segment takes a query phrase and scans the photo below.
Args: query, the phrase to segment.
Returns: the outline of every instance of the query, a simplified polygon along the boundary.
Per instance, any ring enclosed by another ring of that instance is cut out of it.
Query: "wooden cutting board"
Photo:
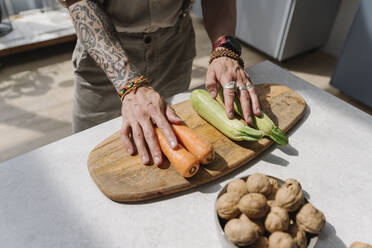
[[[183,178],[172,165],[159,167],[152,165],[143,165],[138,155],[134,156],[129,155],[123,145],[118,131],[97,145],[91,152],[88,159],[88,169],[94,181],[102,192],[111,199],[118,202],[132,202],[150,199],[189,189],[212,181],[242,166],[268,148],[273,142],[265,137],[257,142],[235,142],[226,137],[203,119],[193,110],[189,101],[185,101],[173,106],[177,113],[189,127],[193,129],[201,136],[213,144],[216,152],[216,159],[210,164],[201,167],[197,174],[189,179]],[[304,113],[306,106],[304,99],[294,91],[285,86],[264,84],[256,87],[263,109],[282,130],[287,131],[300,120]]]

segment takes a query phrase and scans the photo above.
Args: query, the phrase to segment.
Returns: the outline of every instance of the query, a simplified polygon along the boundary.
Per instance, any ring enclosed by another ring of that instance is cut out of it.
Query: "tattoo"
[[[129,63],[127,56],[122,47],[119,39],[112,23],[107,15],[99,4],[91,0],[85,0],[74,5],[70,12],[78,37],[81,42],[95,62],[99,65],[113,84],[117,91],[119,91],[131,80],[139,76],[134,65]]]

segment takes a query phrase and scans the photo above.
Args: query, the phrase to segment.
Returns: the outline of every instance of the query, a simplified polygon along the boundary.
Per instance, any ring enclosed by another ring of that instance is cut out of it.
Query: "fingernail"
[[[229,118],[232,118],[233,116],[233,112],[229,112]]]
[[[177,144],[175,141],[171,141],[171,143],[170,144],[172,148],[176,148]]]
[[[216,90],[215,92],[214,90],[210,92],[212,97],[214,97],[212,98],[216,97]]]
[[[261,113],[260,107],[259,109],[257,106],[256,111],[259,113]]]
[[[159,163],[160,161],[160,157],[159,156],[155,156],[154,161],[155,163]]]
[[[128,153],[131,154],[132,154],[132,151],[129,147],[128,149]]]
[[[147,162],[147,157],[146,156],[142,156],[142,162],[145,163]]]
[[[252,117],[248,117],[247,120],[247,122],[250,122],[248,123],[252,122]]]

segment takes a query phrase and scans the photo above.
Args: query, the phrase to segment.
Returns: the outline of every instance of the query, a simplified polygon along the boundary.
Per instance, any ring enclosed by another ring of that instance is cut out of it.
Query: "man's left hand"
[[[249,87],[252,83],[248,74],[239,64],[237,61],[228,57],[219,57],[221,58],[214,59],[208,68],[206,79],[206,87],[208,91],[213,98],[217,98],[217,87],[219,83],[222,86],[223,90],[225,104],[226,114],[229,119],[234,118],[234,102],[235,94],[238,94],[241,104],[245,121],[250,124],[252,123],[252,113],[257,116],[261,116],[261,109],[259,99],[254,87]],[[237,90],[224,88],[229,82],[236,82]],[[242,87],[242,91],[238,89]],[[247,90],[243,87],[249,88]]]

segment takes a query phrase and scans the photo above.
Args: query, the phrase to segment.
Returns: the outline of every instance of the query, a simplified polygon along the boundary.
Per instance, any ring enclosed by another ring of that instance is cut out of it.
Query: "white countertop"
[[[216,234],[214,216],[214,202],[219,189],[233,178],[247,175],[254,172],[260,172],[283,178],[293,177],[300,181],[304,189],[310,196],[310,201],[326,215],[327,222],[316,248],[340,248],[349,247],[350,243],[357,240],[372,243],[371,225],[372,221],[372,120],[371,116],[298,78],[269,62],[263,62],[248,69],[254,82],[278,83],[286,85],[300,93],[305,99],[308,105],[307,113],[301,122],[291,131],[290,140],[291,146],[283,147],[273,146],[256,159],[232,173],[202,187],[162,199],[140,204],[120,204],[111,201],[100,192],[90,177],[86,164],[88,155],[97,143],[120,128],[120,117],[108,122],[58,141],[0,164],[0,246],[6,248],[43,247],[131,247],[221,247]],[[182,94],[173,98],[173,103],[187,98],[188,94]]]

